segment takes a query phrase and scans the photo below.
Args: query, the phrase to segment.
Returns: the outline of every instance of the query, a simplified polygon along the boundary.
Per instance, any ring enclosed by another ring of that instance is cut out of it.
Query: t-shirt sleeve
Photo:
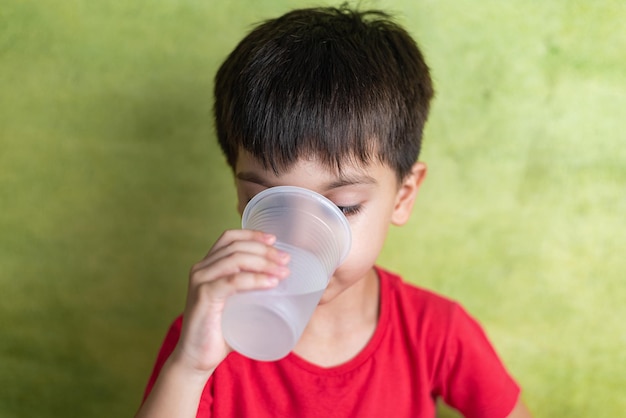
[[[153,388],[160,373],[164,365],[174,350],[180,338],[182,326],[182,316],[180,316],[174,320],[168,331],[158,354],[153,370],[149,379],[144,394],[143,401],[144,403]],[[214,377],[211,377],[204,390],[198,406],[198,412],[197,416],[207,417],[211,416],[211,411],[212,399],[210,393],[210,383]]]
[[[457,305],[454,311],[450,328],[446,341],[446,351],[441,384],[441,394],[445,403],[460,411],[466,418],[503,418],[508,416],[517,402],[520,392],[520,388],[507,371],[488,339],[482,327],[461,307]]]
[[[175,319],[168,331],[159,352],[152,372],[147,384],[144,394],[143,401],[148,397],[153,387],[164,364],[167,360],[174,350],[179,340],[182,326],[182,316]]]

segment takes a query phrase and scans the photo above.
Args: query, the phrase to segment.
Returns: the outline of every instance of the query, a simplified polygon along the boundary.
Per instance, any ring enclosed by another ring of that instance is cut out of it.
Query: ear
[[[421,162],[416,162],[412,167],[410,172],[402,181],[398,190],[391,219],[391,224],[398,226],[404,225],[409,219],[420,187],[426,175],[427,169],[427,165]]]

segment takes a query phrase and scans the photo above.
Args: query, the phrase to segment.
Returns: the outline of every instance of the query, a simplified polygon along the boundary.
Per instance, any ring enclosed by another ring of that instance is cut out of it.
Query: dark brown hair
[[[300,158],[314,156],[333,169],[341,170],[341,162],[347,159],[366,164],[375,159],[389,166],[403,179],[420,153],[423,128],[426,121],[433,92],[429,70],[417,45],[407,32],[382,11],[357,11],[345,6],[338,8],[313,8],[296,10],[258,25],[242,40],[220,67],[215,80],[215,102],[214,111],[218,140],[230,166],[234,168],[239,150],[243,148],[277,173],[287,169]]]

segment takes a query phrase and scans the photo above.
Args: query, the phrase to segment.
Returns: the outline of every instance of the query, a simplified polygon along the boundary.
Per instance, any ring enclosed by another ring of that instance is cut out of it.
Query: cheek
[[[237,209],[240,216],[242,215],[245,208],[251,199],[263,189],[259,187],[237,187]]]
[[[352,245],[351,250],[344,264],[347,269],[364,270],[366,273],[376,261],[383,247],[391,222],[391,215],[394,207],[390,204],[371,208],[366,212],[362,218],[358,218],[351,222],[352,238]]]
[[[237,202],[236,207],[237,205],[237,210],[240,216],[243,214],[243,211],[247,203],[247,199],[244,195],[244,194],[241,190],[237,190]]]
[[[239,200],[238,204],[237,205],[237,210],[240,217],[243,215],[244,210],[247,203],[245,200]]]
[[[352,244],[350,252],[348,256],[340,268],[340,271],[348,273],[351,276],[355,275],[358,276],[367,273],[375,263],[382,249],[387,233],[389,224],[384,222],[373,223],[359,227],[353,227],[352,232]]]

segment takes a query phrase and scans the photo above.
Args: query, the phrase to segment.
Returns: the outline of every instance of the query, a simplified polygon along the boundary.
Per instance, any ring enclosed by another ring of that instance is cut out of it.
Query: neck
[[[326,367],[337,365],[344,362],[357,355],[368,343],[376,328],[379,314],[379,283],[375,270],[371,269],[365,277],[318,306],[294,351],[308,361]]]

